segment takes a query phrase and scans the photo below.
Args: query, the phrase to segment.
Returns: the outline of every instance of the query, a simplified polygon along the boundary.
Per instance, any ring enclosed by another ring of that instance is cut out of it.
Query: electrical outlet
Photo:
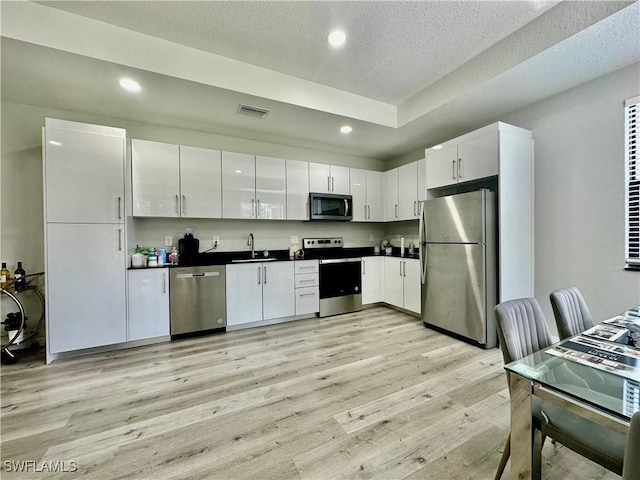
[[[291,235],[290,241],[291,239],[291,244],[297,244],[299,243],[299,239],[297,235]]]
[[[173,245],[173,241],[172,236],[165,236],[165,246],[171,246]]]
[[[218,236],[214,236],[213,239],[213,243],[212,248],[217,248],[220,244],[220,237]]]
[[[369,240],[370,242],[374,241],[374,237],[373,235],[369,235]]]

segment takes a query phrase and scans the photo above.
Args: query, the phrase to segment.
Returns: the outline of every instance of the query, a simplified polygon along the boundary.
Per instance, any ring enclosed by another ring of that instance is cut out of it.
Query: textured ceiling
[[[385,160],[500,119],[503,114],[640,61],[640,12],[637,2],[484,2],[154,2],[73,2],[2,2],[2,61],[1,76],[3,101],[35,105],[139,122],[156,124]],[[350,36],[343,50],[330,50],[325,41],[327,31],[334,26],[344,28]],[[272,110],[265,121],[235,114],[240,101]],[[123,75],[135,77],[144,87],[137,97],[121,91],[116,81]],[[348,121],[355,129],[349,137],[338,133],[338,127]]]

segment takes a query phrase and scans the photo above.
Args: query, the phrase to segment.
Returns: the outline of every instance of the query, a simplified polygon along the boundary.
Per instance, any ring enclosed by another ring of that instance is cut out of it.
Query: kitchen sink
[[[232,263],[250,263],[265,262],[274,261],[277,259],[275,258],[256,258],[252,259],[232,259]]]

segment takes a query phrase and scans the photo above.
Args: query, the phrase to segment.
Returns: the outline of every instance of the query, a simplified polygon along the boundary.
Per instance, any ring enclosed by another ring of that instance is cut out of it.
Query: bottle
[[[14,284],[16,291],[23,291],[26,287],[26,273],[22,266],[22,262],[18,260],[18,266],[14,273],[15,277]]]
[[[10,271],[6,268],[6,262],[2,262],[2,267],[0,271],[0,287],[4,289],[8,287],[10,283],[11,277]]]

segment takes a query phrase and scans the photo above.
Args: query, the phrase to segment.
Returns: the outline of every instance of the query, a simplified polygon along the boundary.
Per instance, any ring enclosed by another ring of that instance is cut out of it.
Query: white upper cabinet
[[[180,202],[181,217],[194,218],[222,218],[221,151],[184,146],[180,146],[180,189],[181,193]]]
[[[124,207],[125,131],[121,129],[79,124],[72,122],[47,119],[45,133],[45,187],[46,222],[105,223],[124,223]]]
[[[474,137],[459,143],[452,141],[444,148],[437,150],[427,148],[426,163],[426,181],[427,189],[436,188],[498,175],[498,130],[488,134]]]
[[[427,199],[426,190],[426,159],[422,159],[418,160],[417,165],[417,187],[418,185],[417,199],[419,202]],[[419,218],[419,211],[418,216]]]
[[[262,219],[286,219],[286,173],[285,160],[280,158],[257,156],[255,158],[255,171],[256,185],[255,190],[257,218]]]
[[[286,160],[286,218],[289,220],[309,220],[309,166],[308,162],[293,160]]]
[[[256,218],[255,183],[255,156],[247,154],[227,152],[222,152],[222,186],[223,208],[223,218]]]
[[[386,193],[385,212],[385,221],[394,221],[399,220],[398,201],[398,167],[385,172]]]
[[[132,139],[131,143],[132,153],[132,180],[133,216],[176,217],[180,217],[180,177],[179,146],[175,145],[149,141]]]
[[[378,222],[384,220],[383,203],[383,189],[384,173],[380,172],[356,169],[350,169],[350,191],[353,198],[353,221],[367,221]]]
[[[309,163],[309,190],[313,193],[327,193],[348,195],[350,191],[349,168],[345,167],[314,163]]]
[[[366,171],[358,169],[350,169],[350,184],[351,182],[350,191],[352,196],[353,214],[353,221],[363,222],[367,220],[367,199],[366,176]]]
[[[416,161],[412,163],[400,166],[398,170],[398,202],[399,220],[409,220],[418,218],[417,192],[418,190],[418,165]]]

